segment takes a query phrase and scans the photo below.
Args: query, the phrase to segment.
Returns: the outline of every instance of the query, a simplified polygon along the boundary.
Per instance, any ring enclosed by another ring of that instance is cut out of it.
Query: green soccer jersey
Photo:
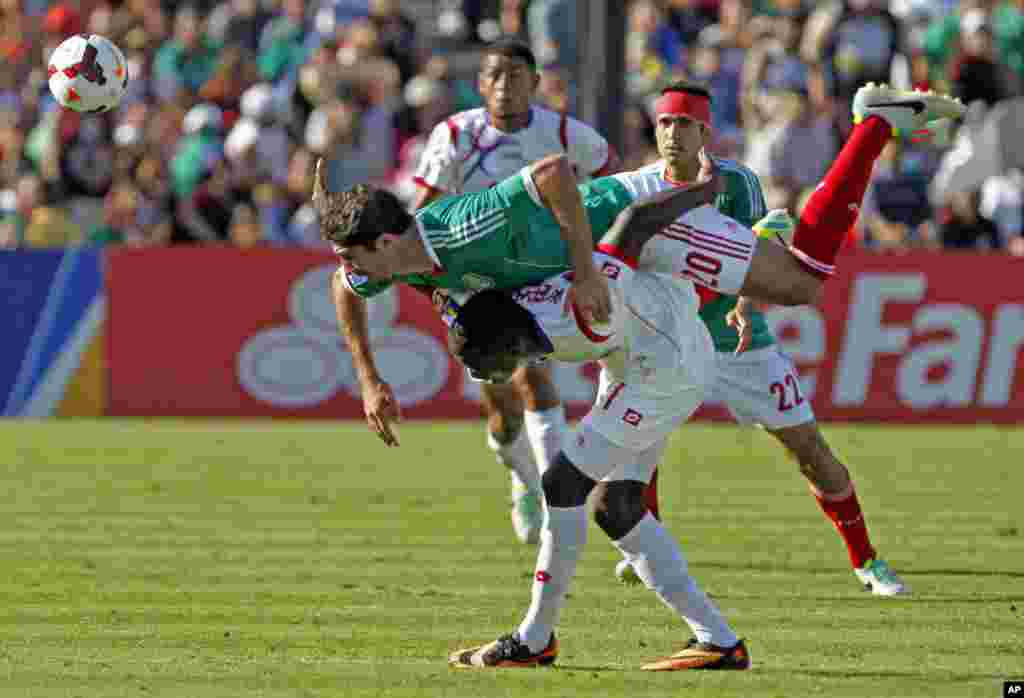
[[[716,198],[715,205],[721,212],[750,228],[767,213],[761,185],[755,174],[748,168],[732,160],[718,159],[725,184],[724,191]],[[737,297],[722,295],[703,289],[698,289],[704,301],[699,313],[708,328],[717,352],[733,352],[738,344],[738,333],[726,324],[726,316],[736,306]],[[755,311],[751,319],[753,334],[750,349],[759,349],[772,345],[775,341],[762,312]]]
[[[346,283],[356,294],[370,298],[396,282],[464,291],[492,288],[511,289],[536,283],[571,268],[568,246],[562,237],[560,227],[550,211],[540,203],[530,191],[532,184],[520,173],[484,191],[442,198],[415,212],[417,229],[436,259],[438,271],[432,274],[397,275],[388,281],[371,281],[351,273],[345,273]],[[593,232],[595,244],[609,228],[618,214],[633,201],[633,197],[615,177],[604,177],[580,184],[579,189]]]

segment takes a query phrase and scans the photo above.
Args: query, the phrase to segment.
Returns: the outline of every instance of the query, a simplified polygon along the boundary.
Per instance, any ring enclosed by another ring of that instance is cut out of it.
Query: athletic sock
[[[565,411],[562,404],[546,410],[536,411],[525,410],[524,415],[524,430],[532,450],[534,461],[541,477],[549,467],[562,448],[562,439],[566,430],[566,422]]]
[[[823,180],[808,200],[801,213],[794,236],[793,249],[795,255],[811,271],[822,278],[834,274],[836,257],[856,219],[877,158],[892,135],[892,127],[878,116],[871,116],[856,126]]]
[[[650,515],[646,515],[628,534],[613,543],[630,563],[641,580],[670,608],[677,612],[688,624],[699,641],[712,643],[721,647],[733,647],[739,640],[717,608],[688,573],[688,564],[678,543],[659,522]]]
[[[862,568],[869,561],[875,558],[877,553],[871,544],[864,517],[852,482],[845,490],[836,494],[826,494],[811,485],[811,491],[825,515],[832,521],[847,548],[851,564],[856,568]]]
[[[548,506],[544,527],[541,532],[541,544],[534,576],[531,605],[518,630],[519,639],[529,647],[532,652],[541,652],[547,646],[565,599],[586,539],[587,527],[587,515],[585,506],[562,508]]]
[[[644,499],[648,510],[655,519],[661,521],[657,490],[658,470],[656,467],[652,474],[650,481],[644,491]]]
[[[495,454],[497,461],[509,469],[513,485],[516,490],[527,490],[535,492],[541,492],[540,476],[532,455],[529,442],[523,429],[513,441],[507,444],[500,444],[489,431],[487,441],[488,446]]]

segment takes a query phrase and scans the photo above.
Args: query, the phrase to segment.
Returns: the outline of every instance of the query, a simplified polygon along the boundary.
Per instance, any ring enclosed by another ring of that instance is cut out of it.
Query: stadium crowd
[[[365,181],[382,182],[411,204],[415,194],[412,175],[431,127],[452,112],[480,105],[472,73],[455,60],[501,34],[520,35],[532,44],[542,70],[537,101],[555,109],[573,111],[577,41],[576,3],[570,0],[207,0],[197,2],[2,0],[0,9],[0,247],[202,244],[321,246],[315,213],[308,203],[315,160],[326,157],[329,188],[337,190]],[[743,161],[762,177],[770,207],[798,208],[826,170],[850,129],[848,103],[857,87],[868,81],[947,90],[971,104],[971,121],[1021,95],[1024,78],[1024,0],[838,0],[814,4],[793,0],[632,0],[627,7],[627,107],[621,157],[628,170],[656,160],[649,106],[661,87],[681,77],[703,81],[714,91],[715,154]],[[950,138],[907,145],[892,142],[876,168],[852,242],[873,248],[984,248],[1024,255],[1024,174],[1009,160],[968,190],[936,193],[928,184],[958,154]],[[61,39],[78,32],[102,33],[117,43],[128,57],[131,81],[121,107],[106,115],[84,117],[58,108],[46,86],[46,59]]]

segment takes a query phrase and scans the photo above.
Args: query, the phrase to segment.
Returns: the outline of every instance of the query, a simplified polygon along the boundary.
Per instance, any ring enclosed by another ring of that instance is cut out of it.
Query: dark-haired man
[[[547,510],[533,583],[531,604],[517,630],[492,642],[450,654],[449,664],[458,668],[514,668],[552,664],[560,653],[554,630],[586,539],[586,500],[600,482],[608,484],[595,509],[595,520],[649,588],[688,625],[694,636],[681,652],[642,665],[643,670],[746,669],[751,665],[747,649],[692,578],[679,545],[650,512],[644,500],[644,487],[664,450],[668,435],[696,410],[717,372],[714,345],[705,323],[698,318],[698,294],[686,278],[734,296],[742,294],[769,301],[792,297],[793,287],[786,268],[773,259],[774,270],[763,264],[771,246],[819,273],[831,273],[845,230],[852,224],[872,170],[872,164],[894,132],[909,136],[937,119],[962,115],[963,107],[949,98],[916,92],[907,93],[871,85],[860,89],[854,101],[855,128],[837,159],[803,211],[790,248],[760,238],[745,275],[736,276],[723,250],[742,256],[743,236],[725,234],[732,228],[745,228],[705,204],[681,216],[672,234],[631,225],[646,207],[663,208],[674,190],[663,191],[628,208],[600,239],[595,259],[609,279],[612,303],[611,321],[597,326],[573,312],[564,274],[506,295],[490,291],[448,300],[449,347],[477,376],[502,378],[519,363],[548,357],[569,362],[603,359],[605,376],[592,408],[570,436],[542,480]],[[686,244],[685,255],[696,255],[706,242],[707,262],[660,275],[667,259],[676,259],[677,245]],[[717,217],[717,228],[701,227]],[[659,184],[641,179],[634,186]],[[674,110],[667,102],[658,111]]]
[[[482,55],[477,86],[486,106],[451,115],[432,130],[414,178],[420,192],[413,208],[419,209],[444,196],[486,190],[547,155],[563,153],[575,173],[584,178],[599,176],[618,170],[618,158],[603,137],[590,127],[569,116],[531,105],[539,79],[535,57],[528,45],[513,38],[502,38],[488,45]],[[542,520],[540,476],[558,450],[566,418],[548,368],[534,367],[520,370],[510,385],[481,385],[481,398],[487,418],[487,443],[499,462],[509,469],[512,482],[512,522],[517,537],[523,542],[536,543]],[[360,331],[363,299],[351,293],[339,298],[340,320],[355,349],[353,355],[360,380],[365,413],[371,424],[386,424],[397,415],[397,403],[389,385],[378,375],[366,334]]]

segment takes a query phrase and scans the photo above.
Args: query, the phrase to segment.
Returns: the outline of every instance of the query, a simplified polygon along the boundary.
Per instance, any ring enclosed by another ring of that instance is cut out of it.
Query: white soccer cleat
[[[616,565],[615,572],[616,578],[622,583],[629,585],[635,585],[642,584],[642,581],[631,564],[628,560],[622,560]]]
[[[534,491],[514,487],[512,495],[513,501],[511,517],[515,533],[520,542],[527,544],[536,544],[539,540],[544,517],[542,496]]]
[[[932,91],[900,90],[884,84],[880,85],[869,83],[859,89],[855,95],[852,107],[854,122],[858,124],[871,116],[879,116],[892,127],[894,136],[910,139],[914,133],[927,129],[928,123],[941,119],[957,119],[964,115],[966,108],[959,100]]]
[[[883,596],[889,596],[910,595],[910,589],[891,568],[886,561],[878,558],[869,561],[863,568],[855,568],[854,572],[859,581],[874,595]]]

